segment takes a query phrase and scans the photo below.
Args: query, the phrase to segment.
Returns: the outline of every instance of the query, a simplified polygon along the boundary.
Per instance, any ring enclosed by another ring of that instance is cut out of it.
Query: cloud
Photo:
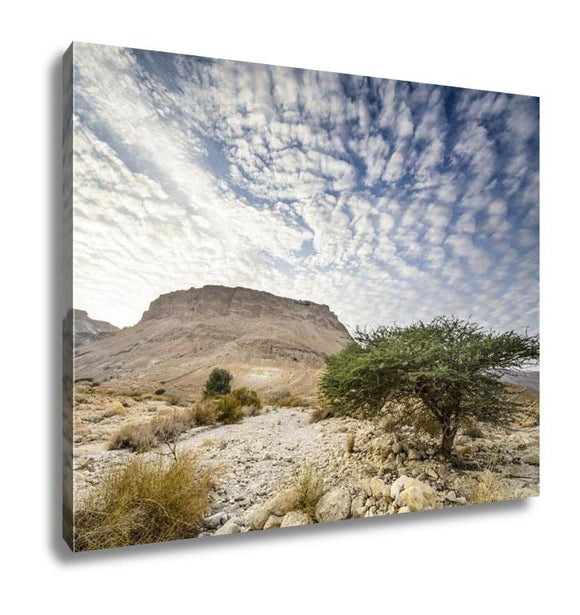
[[[124,326],[135,322],[151,300],[165,291],[212,283],[245,286],[328,304],[348,326],[410,321],[449,312],[472,316],[493,327],[537,327],[538,229],[538,104],[532,98],[352,76],[81,44],[75,47],[74,198],[75,303],[92,315]]]

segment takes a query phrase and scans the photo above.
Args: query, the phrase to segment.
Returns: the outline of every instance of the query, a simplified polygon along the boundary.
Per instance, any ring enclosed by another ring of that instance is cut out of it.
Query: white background
[[[2,10],[1,176],[2,196],[2,402],[1,557],[4,612],[116,613],[215,612],[331,613],[336,612],[472,613],[571,612],[576,606],[578,530],[578,400],[577,391],[579,194],[578,22],[568,2],[396,2],[249,2],[124,2],[120,1],[5,3]],[[59,360],[58,265],[59,131],[59,57],[72,39],[77,40],[529,94],[541,95],[541,174],[542,496],[532,501],[346,523],[309,530],[301,529],[92,554],[70,555],[58,537],[57,509]]]

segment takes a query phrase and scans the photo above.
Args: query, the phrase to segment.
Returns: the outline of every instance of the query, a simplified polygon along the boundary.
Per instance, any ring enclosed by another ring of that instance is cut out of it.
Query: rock
[[[400,454],[403,449],[402,444],[398,442],[394,444],[393,443],[392,449],[391,449],[394,455],[396,455]]]
[[[165,408],[167,405],[165,401],[150,400],[146,400],[148,401],[145,401],[145,405],[148,411],[151,412],[155,412],[162,408]]]
[[[367,497],[369,497],[372,495],[372,491],[369,479],[364,479],[360,481],[360,484],[361,488]]]
[[[215,535],[226,535],[240,533],[241,528],[238,524],[235,519],[230,519],[221,527],[215,532]]]
[[[265,505],[265,507],[272,515],[283,516],[297,507],[299,498],[299,495],[296,489],[291,488],[281,492],[268,501]]]
[[[284,517],[274,515],[270,515],[263,527],[264,530],[276,528],[279,528],[282,522],[283,518]]]
[[[438,480],[439,478],[439,474],[432,468],[427,468],[425,471],[426,476],[432,479],[433,480]]]
[[[351,510],[351,516],[354,518],[358,518],[363,517],[367,507],[365,505],[365,498],[363,495],[359,495],[352,501]]]
[[[267,507],[261,506],[257,506],[252,509],[247,513],[245,518],[246,524],[254,530],[261,530],[264,526],[271,514]]]
[[[345,519],[349,517],[351,508],[351,498],[347,489],[343,487],[338,487],[332,489],[323,495],[316,507],[316,517],[319,522],[336,521]]]
[[[289,511],[284,517],[281,523],[280,527],[284,528],[286,527],[290,527],[306,525],[310,524],[311,522],[310,518],[303,512],[299,511]]]
[[[404,506],[400,508],[399,507],[398,514],[411,512],[411,509],[409,508],[410,507]]]
[[[445,496],[448,501],[452,502],[456,502],[457,500],[456,492],[452,490],[450,490]]]
[[[401,476],[391,487],[390,494],[395,500],[394,504],[398,507],[407,507],[411,510],[422,510],[435,508],[437,504],[437,493],[432,487],[416,479],[405,476]]]
[[[375,477],[370,480],[370,487],[372,498],[379,499],[389,495],[389,488],[382,479]]]
[[[408,453],[408,460],[410,461],[419,460],[421,459],[421,455],[418,451],[414,449],[410,449]]]
[[[540,465],[539,450],[535,449],[528,452],[521,456],[521,461],[526,464],[533,465]]]
[[[390,494],[391,498],[396,499],[400,493],[402,491],[409,486],[419,482],[419,481],[408,476],[402,475],[391,485],[390,490]]]
[[[216,529],[224,524],[228,519],[228,515],[222,511],[204,519],[202,524],[208,529]]]
[[[422,491],[418,486],[411,486],[401,492],[395,501],[395,505],[404,508],[406,508],[411,511],[420,511],[426,509],[426,501]]]

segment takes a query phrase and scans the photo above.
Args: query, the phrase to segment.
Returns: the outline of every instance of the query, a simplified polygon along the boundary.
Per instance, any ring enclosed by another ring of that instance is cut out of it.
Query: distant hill
[[[351,341],[348,331],[326,305],[280,297],[269,293],[239,287],[206,286],[164,294],[154,300],[135,326],[125,328],[103,338],[95,338],[77,348],[74,377],[122,381],[139,381],[157,386],[163,384],[185,389],[196,389],[202,386],[213,366],[225,367],[233,372],[235,386],[248,386],[259,391],[276,391],[287,389],[296,394],[315,395],[317,382],[327,356],[339,351]]]
[[[101,339],[117,332],[119,328],[105,321],[91,319],[86,311],[74,309],[74,332],[75,346],[78,346],[89,340]]]
[[[539,391],[540,378],[539,371],[520,371],[505,375],[503,379],[507,382],[521,386],[534,389]]]

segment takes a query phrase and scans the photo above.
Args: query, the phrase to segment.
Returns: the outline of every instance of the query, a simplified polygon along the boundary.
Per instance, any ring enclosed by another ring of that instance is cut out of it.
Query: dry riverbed
[[[393,486],[399,477],[405,476],[419,481],[429,495],[424,506],[434,508],[465,504],[472,501],[479,476],[493,476],[503,485],[500,494],[503,499],[537,495],[539,491],[539,427],[518,425],[509,430],[482,431],[476,434],[458,436],[457,448],[461,456],[471,461],[467,469],[458,469],[436,456],[436,441],[410,429],[396,436],[380,427],[377,422],[338,417],[310,424],[311,408],[266,408],[260,415],[245,418],[241,423],[193,428],[179,437],[177,451],[194,451],[203,462],[220,468],[221,476],[213,498],[208,522],[202,534],[252,530],[251,514],[263,509],[274,496],[289,487],[305,467],[311,466],[323,481],[325,492],[340,489],[342,500],[348,503],[348,516],[367,516],[405,511],[408,507],[393,497]],[[156,399],[140,400],[130,396],[108,394],[81,387],[76,401],[74,465],[75,499],[79,502],[93,485],[98,484],[105,472],[134,458],[135,452],[108,450],[109,439],[123,424],[147,420],[175,410],[170,400]],[[167,447],[163,445],[143,455],[151,458],[168,453]]]

